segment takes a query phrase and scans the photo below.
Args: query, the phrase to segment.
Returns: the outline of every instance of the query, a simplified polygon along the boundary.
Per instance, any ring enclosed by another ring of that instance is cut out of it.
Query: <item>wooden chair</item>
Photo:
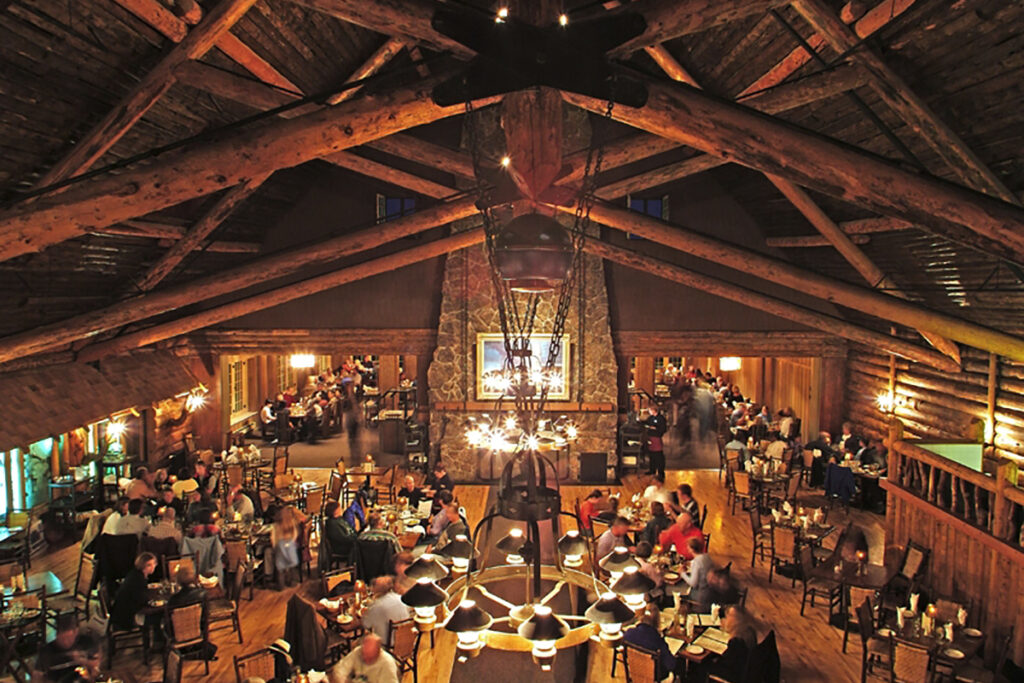
[[[208,607],[208,630],[216,630],[211,627],[216,623],[226,622],[228,628],[233,627],[237,635],[239,644],[243,644],[243,639],[239,615],[239,606],[244,585],[246,572],[244,563],[236,566],[232,581],[230,594],[226,594],[225,597],[210,600]]]
[[[247,582],[249,586],[249,600],[253,601],[253,588],[254,580],[252,563],[249,556],[247,540],[225,540],[222,542],[225,552],[225,573],[232,574],[241,573],[243,578],[243,587]],[[241,591],[233,596],[236,600],[241,600]]]
[[[336,470],[332,470],[326,492],[326,500],[341,502],[341,496],[345,481],[341,473]]]
[[[701,512],[698,527],[703,531],[705,523],[707,519],[707,504],[705,504],[702,509]]]
[[[95,558],[92,554],[81,552],[79,558],[79,564],[74,588],[71,595],[58,597],[48,601],[48,617],[52,622],[59,614],[72,613],[87,619],[89,613],[89,609],[92,598],[96,564]]]
[[[1001,643],[997,656],[994,670],[985,669],[982,659],[977,656],[965,664],[958,664],[954,670],[955,682],[960,683],[1008,683],[1008,679],[1002,674],[1008,657],[1013,640],[1014,630],[1012,626]]]
[[[343,582],[354,583],[355,568],[352,566],[332,571],[326,572],[322,575],[321,579],[322,597],[329,597],[336,586]]]
[[[172,650],[168,650],[165,657],[162,683],[181,683],[182,677],[182,659],[179,652]]]
[[[811,485],[812,470],[814,459],[813,449],[804,449],[802,452],[802,463],[803,461],[802,475],[808,487]]]
[[[735,514],[735,506],[739,500],[742,509],[749,509],[749,505],[757,505],[751,488],[749,474],[744,471],[735,471],[732,476],[733,486],[731,496],[731,514]]]
[[[123,629],[114,624],[110,617],[110,607],[112,603],[109,599],[106,586],[101,585],[98,594],[98,602],[101,616],[106,620],[105,637],[107,645],[106,652],[106,668],[110,668],[114,656],[119,648],[139,648],[143,651],[143,662],[148,665],[149,645],[149,637],[148,630],[133,623],[131,628]]]
[[[325,489],[321,486],[305,489],[302,507],[310,519],[310,529],[319,529],[319,520],[321,519],[325,498]]]
[[[275,679],[275,658],[273,652],[266,647],[257,651],[240,656],[236,655],[233,657],[236,683],[242,683],[250,678],[257,678],[267,681]]]
[[[910,540],[904,549],[897,574],[890,581],[883,590],[882,597],[882,609],[887,612],[893,612],[907,603],[910,593],[914,591],[925,573],[930,552],[927,548]]]
[[[237,464],[228,464],[225,468],[225,474],[223,479],[224,483],[224,494],[227,495],[230,491],[236,487],[242,487],[244,484],[244,479],[245,469],[243,464],[239,463]]]
[[[769,582],[772,583],[774,572],[781,567],[794,568],[797,564],[797,557],[796,553],[797,545],[796,532],[793,528],[786,526],[779,526],[773,524],[771,528],[771,563],[769,573]],[[795,587],[796,579],[796,572],[792,578],[792,586]]]
[[[804,545],[799,549],[800,571],[800,577],[803,584],[803,591],[800,614],[804,617],[805,604],[809,596],[811,600],[811,606],[815,607],[815,598],[820,596],[828,599],[831,614],[833,605],[838,605],[841,600],[840,582],[813,576],[814,561],[811,547]]]
[[[658,680],[657,673],[658,653],[627,642],[623,642],[624,663],[627,683],[654,683]]]
[[[761,521],[760,512],[754,507],[749,510],[750,522],[753,546],[751,557],[751,567],[755,566],[755,560],[759,552],[761,557],[762,561],[766,559],[766,551],[771,543],[771,529],[763,526]]]
[[[389,652],[395,659],[398,666],[400,680],[409,671],[413,676],[413,683],[418,683],[418,674],[417,657],[421,634],[415,625],[414,620],[412,618],[396,622],[389,621]]]
[[[184,554],[186,555],[169,556],[165,556],[164,561],[164,576],[168,579],[172,581],[176,580],[177,572],[181,566],[191,566],[192,571],[198,574],[198,568],[194,554]]]
[[[704,552],[708,554],[709,550],[711,536],[710,532],[705,534],[702,534],[704,543]]]
[[[932,671],[931,656],[929,650],[914,643],[895,638],[892,641],[890,683],[925,683],[933,680]]]
[[[845,655],[851,629],[859,629],[859,615],[856,607],[867,601],[870,608],[868,613],[871,618],[871,625],[872,632],[875,627],[876,616],[877,594],[873,589],[867,589],[854,586],[845,586],[843,589],[841,610],[842,614],[842,623],[832,625],[841,625],[844,630],[842,651]]]
[[[16,607],[21,609],[21,618],[6,627],[4,631],[4,640],[0,642],[0,677],[9,673],[14,675],[14,680],[21,681],[30,679],[35,680],[32,676],[33,666],[38,650],[46,641],[46,598],[45,587],[0,596],[4,613]]]
[[[197,657],[203,661],[205,669],[205,675],[209,675],[209,663],[208,650],[209,640],[207,627],[203,619],[203,612],[204,606],[202,602],[167,608],[165,623],[168,650],[177,650],[184,660]]]
[[[869,600],[865,600],[856,608],[857,616],[857,625],[861,638],[862,650],[861,655],[862,663],[861,681],[865,681],[868,675],[888,678],[889,659],[891,652],[891,644],[888,639],[882,639],[876,636],[873,621],[873,609]],[[883,672],[876,670],[884,666]]]

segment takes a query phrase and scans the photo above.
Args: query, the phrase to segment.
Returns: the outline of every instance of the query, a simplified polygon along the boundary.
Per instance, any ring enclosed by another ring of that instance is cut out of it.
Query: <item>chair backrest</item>
[[[266,648],[234,658],[234,665],[236,677],[236,683],[242,683],[250,678],[257,678],[267,681],[275,679],[275,659],[272,651]]]
[[[284,452],[278,455],[274,456],[272,471],[274,475],[286,474],[288,469],[288,453],[286,449]]]
[[[964,604],[947,599],[938,599],[934,602],[936,609],[936,618],[942,622],[946,622],[955,621],[960,609],[964,608]]]
[[[182,669],[182,657],[179,651],[175,649],[169,649],[166,655],[162,683],[181,683]]]
[[[929,552],[930,551],[926,548],[909,540],[907,546],[902,565],[900,569],[900,574],[908,579],[915,579],[923,573]]]
[[[800,477],[796,476],[791,476],[787,485],[787,499],[794,502],[796,499],[801,481]]]
[[[391,654],[399,660],[408,660],[416,658],[419,641],[419,632],[415,626],[414,620],[411,618],[406,620],[389,622],[389,641],[391,645]]]
[[[703,534],[704,546],[704,552],[708,554],[709,550],[711,535],[710,533]]]
[[[704,504],[701,513],[699,523],[699,527],[703,530],[705,523],[707,519],[707,504]]]
[[[804,467],[809,469],[813,466],[814,456],[813,449],[806,449],[806,447],[803,451],[803,463]]]
[[[749,513],[751,529],[753,535],[756,536],[761,530],[762,523],[761,522],[761,516],[757,506],[751,506]]]
[[[194,572],[198,572],[195,555],[193,554],[185,554],[187,555],[169,556],[165,556],[165,577],[171,580],[175,580],[178,570],[182,566],[190,566]]]
[[[344,477],[336,470],[332,470],[330,476],[327,492],[326,496],[328,500],[336,501],[340,501],[341,492],[344,485]]]
[[[848,598],[847,604],[851,613],[862,603],[867,602],[870,607],[872,614],[877,603],[877,594],[874,589],[857,587],[857,586],[847,586]]]
[[[242,593],[244,588],[246,572],[246,562],[241,562],[236,565],[233,576],[232,587],[232,592],[228,597],[233,600],[237,601],[241,601]]]
[[[805,581],[810,579],[813,568],[813,548],[809,545],[804,544],[800,548],[798,554],[801,571],[801,578]]]
[[[913,643],[903,641],[895,638],[893,645],[892,658],[892,682],[897,683],[915,683],[928,680],[931,656],[928,650]]]
[[[274,480],[273,484],[275,489],[285,489],[292,485],[294,480],[292,476],[286,473],[275,473],[273,479]]]
[[[242,464],[229,464],[226,468],[226,476],[227,486],[229,490],[237,486],[242,486],[244,478],[244,468]]]
[[[874,634],[873,613],[872,604],[866,599],[856,607],[857,620],[856,620],[862,641],[862,645],[866,648],[868,642]]]
[[[750,488],[749,473],[742,471],[737,471],[733,473],[733,484],[736,495],[750,495]]]
[[[623,642],[626,676],[628,683],[653,683],[657,680],[656,675],[656,669],[657,653],[628,642]]]
[[[168,608],[168,617],[175,644],[179,645],[196,643],[205,639],[202,623],[203,604],[199,602]]]
[[[247,541],[243,540],[222,540],[225,552],[225,569],[230,572],[235,572],[240,564],[246,564],[248,559],[248,550]]]
[[[600,518],[595,517],[591,519],[593,535],[596,540],[599,537],[610,528],[610,523]]]
[[[316,487],[305,490],[305,510],[307,514],[314,515],[319,514],[323,505],[325,492],[324,487]]]
[[[352,583],[354,578],[354,568],[350,567],[328,572],[323,574],[322,579],[323,598],[330,596],[336,586],[344,582]]]
[[[794,529],[790,527],[773,525],[773,534],[774,554],[777,559],[792,561],[796,559],[796,533]]]
[[[76,581],[74,595],[88,600],[92,588],[95,575],[95,559],[93,555],[86,553],[82,553],[80,557],[80,563]]]

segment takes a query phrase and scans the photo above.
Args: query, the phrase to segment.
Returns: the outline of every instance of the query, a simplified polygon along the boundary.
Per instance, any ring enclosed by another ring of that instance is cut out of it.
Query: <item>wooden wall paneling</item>
[[[635,358],[634,381],[635,388],[647,391],[649,394],[654,395],[654,358],[651,356],[638,356]]]
[[[378,368],[378,385],[382,393],[390,389],[398,387],[399,381],[399,359],[398,355],[392,354],[379,355]]]

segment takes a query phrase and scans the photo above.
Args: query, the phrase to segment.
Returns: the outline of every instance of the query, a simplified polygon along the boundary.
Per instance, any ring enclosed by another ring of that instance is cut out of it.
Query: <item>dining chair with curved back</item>
[[[796,532],[792,527],[773,524],[771,528],[771,562],[769,570],[769,582],[772,582],[775,571],[780,568],[794,568],[797,563],[797,543]],[[792,577],[792,584],[795,588],[796,578],[795,571]]]
[[[762,561],[766,560],[766,554],[771,543],[771,532],[770,528],[766,528],[762,525],[760,513],[755,506],[748,511],[753,545],[751,557],[751,568],[755,565],[756,558],[759,552]]]
[[[740,502],[742,509],[747,509],[752,505],[757,505],[751,488],[749,472],[738,470],[733,473],[732,478],[733,485],[731,499],[731,514],[735,514],[735,507],[737,502]]]
[[[181,566],[190,566],[193,572],[198,572],[195,555],[193,554],[186,554],[182,555],[169,555],[164,557],[164,575],[168,580],[175,581],[177,576],[178,571]]]
[[[240,619],[239,608],[245,581],[245,564],[241,563],[233,574],[230,589],[224,596],[210,600],[208,606],[208,629],[213,630],[212,625],[226,622],[227,626],[219,628],[234,628],[239,644],[243,644],[243,638]]]
[[[177,650],[184,659],[197,658],[204,662],[205,674],[209,676],[209,667],[210,655],[207,646],[209,642],[207,626],[204,622],[203,617],[204,604],[200,602],[193,603],[167,608],[165,622],[167,644],[168,650]]]
[[[111,616],[112,600],[109,596],[107,586],[101,584],[98,591],[98,607],[100,617],[105,620],[104,637],[106,641],[106,667],[109,668],[117,651],[123,648],[138,648],[143,651],[143,663],[148,664],[149,646],[149,638],[147,630],[133,623],[130,628],[122,628],[115,624]]]
[[[657,675],[657,669],[658,653],[628,642],[623,642],[624,662],[627,683],[654,683],[658,680]]]
[[[411,672],[413,676],[413,683],[418,683],[418,674],[417,657],[421,634],[415,625],[414,618],[398,621],[389,621],[389,651],[396,661],[399,671],[399,678],[403,677],[405,673]]]
[[[253,678],[269,681],[275,678],[275,658],[273,652],[268,648],[261,649],[241,656],[237,655],[233,656],[236,683],[243,683],[247,680]]]
[[[851,630],[860,628],[858,606],[866,602],[869,606],[868,614],[871,620],[870,626],[873,630],[876,626],[877,616],[876,612],[877,606],[877,590],[850,585],[843,586],[841,610],[841,619],[844,632],[843,637],[842,652],[845,654],[849,637]]]
[[[800,614],[804,617],[806,600],[810,596],[811,606],[815,607],[815,600],[818,596],[827,598],[831,614],[833,605],[838,606],[841,600],[841,584],[837,581],[827,578],[819,577],[814,575],[814,564],[813,549],[807,545],[802,545],[799,549],[798,553],[800,568],[800,577],[803,584],[803,591]]]
[[[876,667],[884,666],[888,669],[891,644],[888,638],[881,638],[877,636],[873,621],[873,609],[870,601],[865,598],[856,608],[858,630],[861,638],[862,682],[869,675],[882,675],[875,671]]]
[[[928,649],[917,644],[900,639],[895,637],[892,641],[891,664],[891,683],[924,683],[932,680],[932,658]]]

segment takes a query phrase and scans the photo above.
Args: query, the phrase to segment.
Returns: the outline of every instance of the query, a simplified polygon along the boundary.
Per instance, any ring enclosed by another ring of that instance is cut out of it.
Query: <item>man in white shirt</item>
[[[642,495],[643,500],[648,503],[657,502],[667,505],[670,501],[670,496],[664,485],[664,475],[657,474],[653,478],[650,484],[647,486]]]
[[[612,552],[614,548],[620,546],[629,547],[632,545],[628,536],[629,522],[625,517],[618,517],[613,522],[609,528],[598,538],[596,548],[596,556],[599,560],[604,558]]]
[[[384,575],[375,578],[371,584],[374,598],[362,617],[362,624],[364,628],[380,637],[382,641],[390,647],[393,643],[391,641],[390,622],[398,622],[410,618],[409,608],[401,601],[401,597],[394,590],[394,576]]]
[[[134,534],[140,537],[150,529],[150,521],[141,515],[145,502],[141,499],[133,499],[129,502],[128,509],[128,514],[119,519],[115,528],[115,533],[119,535],[130,534]]]
[[[101,533],[106,534],[118,534],[117,528],[120,521],[124,516],[128,514],[129,499],[126,497],[120,497],[117,502],[115,509],[105,520]]]
[[[239,516],[240,520],[246,523],[251,523],[255,515],[255,511],[253,502],[246,494],[242,492],[241,486],[237,486],[232,489],[229,499],[232,515],[231,521],[235,521],[234,517],[235,513]]]
[[[382,643],[380,637],[373,633],[369,633],[363,637],[359,648],[353,650],[333,667],[329,671],[328,676],[330,683],[399,683],[397,664],[393,657],[382,649]]]

